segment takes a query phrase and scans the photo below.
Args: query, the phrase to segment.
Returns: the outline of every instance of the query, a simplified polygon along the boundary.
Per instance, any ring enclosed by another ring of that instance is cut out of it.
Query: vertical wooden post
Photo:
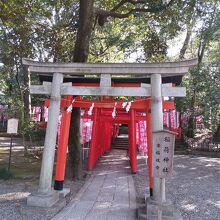
[[[103,131],[102,136],[103,152],[104,154],[107,150],[108,144],[108,122],[103,122],[102,131]]]
[[[65,108],[62,114],[61,124],[60,135],[60,139],[58,145],[57,156],[56,169],[55,178],[54,189],[57,190],[61,190],[63,189],[63,185],[65,173],[66,161],[66,157],[68,144],[69,134],[70,124],[71,116],[71,112],[67,112]],[[72,96],[64,96],[65,101],[66,99],[66,104],[71,104],[72,98]]]
[[[97,160],[101,157],[102,153],[102,141],[100,137],[101,133],[102,135],[103,133],[102,129],[101,131],[102,127],[102,121],[100,119],[101,111],[100,107],[98,110],[97,108],[97,116],[96,131],[96,137],[95,135],[96,141],[96,146],[95,144],[96,152],[96,157],[95,164]]]
[[[12,133],[10,139],[10,144],[9,157],[8,167],[8,171],[10,171],[11,163],[12,147]]]
[[[129,132],[130,138],[130,146],[129,151],[130,149],[130,155],[131,165],[132,173],[136,173],[137,169],[137,165],[136,150],[136,132],[135,115],[135,110],[131,109],[130,112],[131,117],[129,129],[131,131]]]
[[[101,157],[105,152],[105,146],[104,142],[105,138],[105,121],[104,123],[100,117],[99,126],[99,132],[98,132],[100,137],[97,139],[99,139],[99,143],[100,147]]]
[[[107,148],[109,150],[111,146],[112,138],[112,131],[113,133],[112,128],[112,123],[110,122],[108,122],[109,134],[109,136]]]
[[[88,164],[88,170],[92,170],[94,166],[97,159],[97,155],[95,154],[97,154],[96,145],[96,141],[97,135],[96,137],[97,123],[97,115],[98,113],[97,108],[94,108],[94,113],[93,122],[92,131],[90,147],[89,151]]]
[[[149,107],[146,115],[147,129],[146,133],[147,131],[147,138],[148,154],[148,174],[149,180],[150,192],[150,196],[153,196],[153,187],[152,170],[152,133],[151,116],[151,111]]]

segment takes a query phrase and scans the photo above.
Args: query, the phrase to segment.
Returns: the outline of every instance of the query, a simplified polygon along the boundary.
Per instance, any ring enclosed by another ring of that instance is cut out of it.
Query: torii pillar
[[[154,74],[152,75],[151,76],[151,107],[152,127],[152,132],[163,130],[163,115],[162,96],[162,84],[161,75],[159,74]],[[162,201],[164,202],[166,201],[165,194],[165,179],[155,178],[153,178],[153,198],[157,201],[159,201],[161,198],[162,195]]]
[[[53,78],[51,90],[50,104],[48,114],[48,120],[45,139],[41,169],[38,192],[36,195],[32,195],[27,198],[27,205],[32,206],[46,207],[50,207],[56,203],[59,199],[59,193],[53,190],[51,186],[52,182],[52,178],[54,162],[55,150],[56,141],[57,133],[57,129],[59,117],[60,108],[61,92],[61,84],[63,81],[63,74],[59,73],[54,73]]]
[[[148,198],[146,206],[146,220],[154,219],[163,220],[163,219],[170,220],[182,220],[182,218],[179,212],[175,210],[171,202],[166,200],[165,191],[165,178],[158,178],[154,177],[153,180],[153,197]],[[152,139],[157,131],[163,130],[163,98],[161,97],[168,95],[169,97],[169,92],[167,91],[163,91],[161,74],[152,74],[151,77],[151,113]],[[152,145],[152,150],[156,147],[153,142]],[[155,159],[153,155],[152,160],[154,160]],[[183,94],[179,96],[184,96],[184,94]],[[175,89],[172,90],[175,92]],[[159,206],[160,208],[160,213],[159,210]],[[152,165],[151,168],[152,170]]]

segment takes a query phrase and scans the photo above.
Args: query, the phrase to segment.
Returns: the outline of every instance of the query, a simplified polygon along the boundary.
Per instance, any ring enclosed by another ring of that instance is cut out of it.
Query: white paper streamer
[[[72,112],[72,105],[75,101],[75,99],[73,99],[70,105],[67,109],[66,111],[69,113],[70,112]]]
[[[122,105],[123,108],[125,108],[128,103],[129,102],[123,102]]]
[[[128,113],[130,109],[131,105],[133,101],[132,101],[128,102],[128,103],[126,107],[126,112]]]
[[[93,102],[89,109],[88,114],[89,115],[91,116],[92,115],[93,107],[94,109],[94,104]]]
[[[115,118],[116,116],[116,108],[117,102],[115,102],[115,106],[114,106],[112,114],[112,118]]]

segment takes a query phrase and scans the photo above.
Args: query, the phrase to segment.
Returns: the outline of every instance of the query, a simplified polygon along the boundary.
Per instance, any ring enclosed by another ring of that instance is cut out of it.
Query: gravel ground
[[[9,180],[5,181],[1,180],[0,183],[0,220],[23,220],[22,216],[20,212],[20,207],[25,205],[27,196],[31,193],[36,192],[38,186],[34,186],[30,183],[26,181],[26,182],[19,180]],[[71,193],[70,194],[67,198],[67,203],[72,199],[73,199],[76,194],[82,186],[84,184],[85,180],[77,181],[72,181],[68,180],[66,181],[65,182],[65,187],[67,187],[71,189]],[[46,212],[45,212],[44,216],[33,216],[33,219],[51,219],[52,215]],[[27,220],[32,220],[32,218],[31,218]]]
[[[184,220],[220,220],[220,158],[212,158],[195,156],[183,155],[176,155],[174,161],[174,172],[172,178],[166,181],[166,194],[167,198],[173,201],[175,208],[180,211]],[[140,157],[138,161],[139,171],[134,177],[137,196],[139,198],[144,198],[145,195],[149,195],[146,189],[148,185],[147,174],[147,168],[146,164],[145,159]]]
[[[185,220],[220,220],[220,158],[212,158],[195,156],[181,155],[176,155],[174,161],[174,172],[172,178],[166,181],[166,196],[173,201],[174,205],[181,213],[184,219]],[[32,192],[36,191],[37,187],[33,185],[31,181],[17,180],[8,180],[6,181],[0,180],[0,220],[23,220],[19,210],[21,205],[24,205],[27,197]],[[148,197],[148,193],[146,189],[148,184],[147,177],[147,168],[145,160],[143,157],[139,157],[138,162],[138,174],[133,175],[136,189],[137,198],[144,198],[145,194]],[[65,187],[71,188],[71,193],[67,200],[68,201],[74,198],[74,197],[86,180],[81,181],[65,181]],[[47,220],[51,218],[51,216],[47,216]]]

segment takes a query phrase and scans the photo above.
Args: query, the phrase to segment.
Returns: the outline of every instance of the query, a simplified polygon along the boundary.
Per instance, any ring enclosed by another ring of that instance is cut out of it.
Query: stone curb
[[[81,188],[74,198],[75,199],[72,199],[68,205],[62,209],[63,210],[51,219],[53,220],[57,220],[64,219],[67,213],[71,212],[71,209],[68,208],[75,205],[77,201],[79,201],[83,194],[87,189],[89,185],[90,185],[94,178],[94,175],[91,175],[85,183]]]

